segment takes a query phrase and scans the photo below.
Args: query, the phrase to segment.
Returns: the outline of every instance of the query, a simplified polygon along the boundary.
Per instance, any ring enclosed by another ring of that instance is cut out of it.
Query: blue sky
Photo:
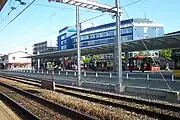
[[[30,7],[22,14],[15,20],[4,29],[3,29],[8,23],[11,20],[23,9],[27,6],[22,6],[17,2],[13,4],[15,0],[8,0],[8,1],[4,8],[0,14],[0,44],[1,42],[0,52],[9,52],[22,46],[26,46],[31,47],[34,43],[49,40],[56,40],[58,35],[58,30],[66,26],[75,25],[75,8],[76,7],[53,2],[49,3],[48,0],[36,0],[34,4]],[[166,0],[143,0],[125,8],[130,18],[144,18],[146,12],[146,17],[159,23],[163,24],[164,26],[165,33],[176,31],[180,30],[180,25],[178,21],[180,18],[180,14],[178,13],[180,10],[179,6],[180,4],[180,0],[172,0],[174,1]],[[81,9],[80,16],[80,20],[83,21],[87,19],[102,14],[99,12],[93,11],[86,9]],[[102,24],[116,21],[110,15],[106,14],[105,15],[96,19],[92,20],[86,23]],[[95,0],[101,2],[108,4],[113,5],[115,0]],[[121,6],[128,4],[137,0],[121,0]],[[6,17],[8,13],[11,9],[12,6],[16,7],[16,10],[12,11],[8,17]],[[123,14],[121,19],[128,19],[127,14]],[[27,2],[25,3],[29,3],[33,0],[21,0]],[[47,5],[53,7],[41,6],[38,5]],[[5,21],[2,21],[6,16]]]

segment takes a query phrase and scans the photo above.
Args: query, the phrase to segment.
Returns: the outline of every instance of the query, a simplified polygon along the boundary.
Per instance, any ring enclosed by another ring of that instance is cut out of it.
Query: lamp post
[[[77,39],[77,48],[78,66],[78,85],[80,85],[81,75],[81,70],[80,59],[81,55],[80,46],[80,35],[79,18],[79,7],[81,7],[93,10],[104,12],[111,13],[116,15],[116,34],[115,45],[115,50],[116,50],[114,58],[117,63],[116,68],[117,66],[117,74],[118,74],[116,90],[117,92],[121,92],[125,89],[124,88],[122,85],[123,81],[122,80],[122,63],[121,56],[122,52],[121,45],[120,25],[120,12],[121,14],[120,5],[120,0],[115,0],[116,5],[115,6],[115,7],[101,3],[95,2],[96,1],[84,0],[49,0],[49,2],[53,1],[54,2],[58,2],[71,5],[77,6],[76,9],[76,21]]]
[[[118,82],[117,80],[116,92],[123,92],[125,88],[125,86],[122,86],[123,82],[122,71],[122,45],[121,32],[120,28],[121,24],[120,19],[121,14],[120,9],[120,0],[115,0],[115,4],[117,5],[115,5],[117,9],[116,16],[116,39],[114,43],[115,43],[114,45],[115,49],[114,50],[115,54],[114,58],[116,59],[115,61],[117,62],[117,66],[115,65],[116,66],[117,74],[117,78]]]

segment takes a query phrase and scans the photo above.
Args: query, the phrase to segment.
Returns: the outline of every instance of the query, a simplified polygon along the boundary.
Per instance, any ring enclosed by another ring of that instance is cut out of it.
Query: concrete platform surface
[[[8,107],[0,100],[0,119],[3,120],[22,120]]]

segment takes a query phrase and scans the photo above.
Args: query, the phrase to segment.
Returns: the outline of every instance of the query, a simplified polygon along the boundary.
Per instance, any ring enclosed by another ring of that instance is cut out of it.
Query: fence
[[[139,72],[123,72],[123,84],[131,86],[137,86],[151,88],[168,89],[167,84],[173,89],[171,90],[180,90],[180,80],[171,73],[169,72],[164,72],[166,71],[162,72],[162,75],[160,73],[156,72],[147,72],[143,73]],[[56,82],[66,84],[71,84],[71,85],[75,83],[77,79],[77,71],[47,71],[25,70],[10,70],[6,71],[3,71],[9,74],[17,75],[22,76],[34,78],[45,79],[50,79],[48,80],[54,79]],[[83,86],[86,85],[84,86],[91,84],[96,85],[115,86],[117,83],[117,74],[114,72],[100,72],[82,71],[81,76],[81,82]]]

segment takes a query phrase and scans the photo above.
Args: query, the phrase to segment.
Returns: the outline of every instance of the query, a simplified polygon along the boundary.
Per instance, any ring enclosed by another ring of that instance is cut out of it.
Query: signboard
[[[0,11],[1,11],[7,1],[8,0],[0,0]]]

